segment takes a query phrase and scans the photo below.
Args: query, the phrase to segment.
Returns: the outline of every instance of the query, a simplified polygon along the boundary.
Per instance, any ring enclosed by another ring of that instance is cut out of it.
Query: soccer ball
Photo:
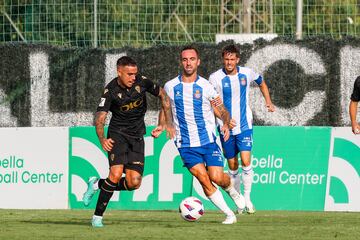
[[[181,216],[184,220],[189,221],[195,221],[199,219],[204,213],[204,207],[202,203],[198,198],[194,197],[191,196],[186,198],[180,203],[179,210]]]

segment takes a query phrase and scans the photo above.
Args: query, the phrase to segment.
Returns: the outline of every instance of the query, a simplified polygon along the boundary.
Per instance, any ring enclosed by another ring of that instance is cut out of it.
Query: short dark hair
[[[199,49],[198,51],[197,47],[191,44],[192,45],[187,45],[182,48],[180,53],[180,57],[181,59],[181,55],[183,51],[188,50],[194,50],[196,53],[198,57],[199,58],[200,58]]]
[[[122,66],[137,66],[137,64],[135,60],[130,57],[127,56],[124,56],[120,57],[117,61],[117,67]]]
[[[238,58],[240,58],[240,54],[239,49],[235,44],[229,44],[231,45],[226,45],[222,50],[222,57],[224,57],[226,53],[235,53]]]

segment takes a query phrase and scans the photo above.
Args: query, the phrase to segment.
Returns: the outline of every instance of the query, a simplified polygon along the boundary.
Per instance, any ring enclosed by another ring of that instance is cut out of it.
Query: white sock
[[[234,214],[228,206],[225,201],[222,194],[219,190],[220,189],[216,189],[216,191],[210,196],[208,196],[208,197],[212,203],[228,216],[230,216],[234,215]]]
[[[102,219],[104,217],[102,216],[93,215],[93,219]]]
[[[233,184],[231,184],[225,189],[224,189],[229,195],[235,203],[239,209],[241,209],[245,208],[245,204],[244,197],[234,188]]]
[[[241,181],[238,169],[237,170],[233,170],[229,169],[228,172],[231,179],[233,181],[235,190],[239,193],[241,193],[240,188],[240,183]]]
[[[251,166],[252,165],[250,165],[246,167],[242,167],[243,171],[242,172],[242,180],[244,187],[244,195],[246,204],[251,204],[250,194],[251,192],[252,184],[253,180],[254,172]]]

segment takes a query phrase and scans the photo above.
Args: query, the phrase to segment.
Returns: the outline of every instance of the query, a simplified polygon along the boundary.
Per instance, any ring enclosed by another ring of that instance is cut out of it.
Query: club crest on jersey
[[[122,93],[118,93],[118,96],[121,100],[122,96]]]
[[[246,84],[246,79],[245,78],[241,78],[241,85],[245,86]]]
[[[201,98],[202,95],[200,91],[198,90],[196,90],[194,94],[194,98],[198,99]]]
[[[140,93],[140,86],[136,85],[138,86],[135,86],[135,90],[139,93]]]

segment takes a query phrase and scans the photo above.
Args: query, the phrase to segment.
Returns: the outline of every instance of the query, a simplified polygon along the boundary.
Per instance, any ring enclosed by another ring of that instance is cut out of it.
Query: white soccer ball
[[[179,210],[181,216],[184,220],[189,221],[195,221],[199,219],[204,213],[204,207],[202,203],[198,198],[194,197],[191,196],[186,198],[180,203]]]

